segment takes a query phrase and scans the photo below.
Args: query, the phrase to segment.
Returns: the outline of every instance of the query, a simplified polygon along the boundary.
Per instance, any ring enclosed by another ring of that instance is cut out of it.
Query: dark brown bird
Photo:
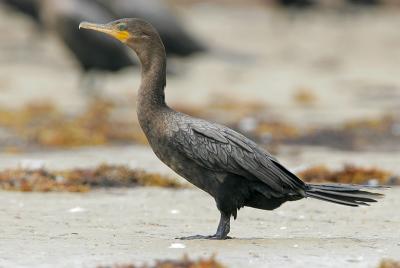
[[[40,11],[41,19],[47,29],[55,33],[75,57],[82,68],[86,73],[93,70],[108,71],[118,71],[126,67],[131,66],[136,64],[134,57],[130,56],[130,52],[118,41],[110,37],[102,35],[96,32],[83,32],[78,30],[79,23],[83,20],[90,20],[100,24],[114,19],[108,12],[91,0],[40,0]]]
[[[166,84],[166,56],[163,44],[156,30],[148,23],[139,19],[123,19],[101,25],[83,22],[80,27],[106,33],[121,41],[135,51],[141,63],[142,69],[142,80],[138,95],[137,112],[140,124],[155,154],[172,169],[191,183],[208,193],[214,198],[221,216],[216,234],[209,236],[190,236],[182,239],[226,239],[230,229],[230,216],[237,217],[237,210],[245,206],[266,210],[272,210],[277,208],[286,201],[292,201],[310,197],[338,204],[355,207],[374,202],[383,195],[361,190],[365,188],[373,188],[367,186],[335,184],[306,184],[282,165],[279,161],[251,140],[227,127],[200,119],[175,111],[166,105],[164,91]]]
[[[39,7],[38,0],[0,0],[0,3],[4,3],[9,6],[27,15],[40,24],[39,13]]]

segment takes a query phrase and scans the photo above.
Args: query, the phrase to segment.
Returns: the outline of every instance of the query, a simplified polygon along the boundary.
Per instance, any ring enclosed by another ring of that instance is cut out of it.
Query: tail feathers
[[[380,189],[385,188],[380,186],[349,185],[345,184],[307,184],[306,196],[317,199],[342,205],[357,207],[358,206],[369,206],[368,202],[369,203],[376,202],[378,198],[382,198],[384,196],[382,194],[361,190],[364,189]]]

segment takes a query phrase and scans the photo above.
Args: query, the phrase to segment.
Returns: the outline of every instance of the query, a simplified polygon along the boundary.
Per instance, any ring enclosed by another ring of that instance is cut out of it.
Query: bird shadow
[[[317,242],[322,243],[320,242],[339,243],[357,243],[372,242],[378,239],[371,239],[365,238],[365,239],[340,236],[332,237],[295,237],[289,236],[291,237],[231,237],[228,239],[222,240],[206,239],[184,240],[187,241],[221,241],[230,243],[241,242],[250,242],[248,243],[256,242],[260,244],[267,244],[272,242],[285,244],[288,243],[296,243],[300,242],[307,243]],[[175,239],[178,240],[180,239]]]

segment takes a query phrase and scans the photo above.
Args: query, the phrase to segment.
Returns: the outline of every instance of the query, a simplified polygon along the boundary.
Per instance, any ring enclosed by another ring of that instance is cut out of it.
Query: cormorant
[[[181,239],[226,239],[230,229],[230,216],[237,217],[237,210],[245,206],[266,210],[272,210],[277,208],[285,202],[297,200],[309,197],[338,204],[355,207],[374,202],[383,195],[362,190],[365,188],[373,188],[367,186],[339,184],[307,184],[287,169],[275,158],[248,138],[225,126],[209,122],[175,111],[166,105],[164,91],[166,84],[166,53],[160,37],[155,29],[148,23],[140,19],[121,19],[105,24],[81,23],[80,28],[89,29],[105,33],[119,40],[135,51],[141,63],[142,69],[142,79],[138,94],[137,113],[140,124],[155,154],[172,169],[191,183],[208,193],[215,199],[217,207],[220,212],[220,220],[216,234],[209,236],[190,236]]]

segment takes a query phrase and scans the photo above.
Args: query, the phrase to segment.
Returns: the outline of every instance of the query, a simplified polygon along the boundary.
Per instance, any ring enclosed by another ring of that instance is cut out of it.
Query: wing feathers
[[[191,159],[205,168],[221,172],[231,173],[243,176],[249,179],[258,179],[269,187],[273,191],[281,193],[286,192],[303,192],[304,183],[284,167],[265,151],[260,148],[252,141],[240,134],[226,127],[211,123],[202,120],[186,117],[182,117],[177,131],[175,131],[175,136],[172,140],[177,143],[175,148],[178,148]]]
[[[220,133],[216,130],[211,128],[207,128],[194,124],[192,125],[190,125],[193,131],[194,131],[207,137],[215,140],[222,143],[228,143],[229,141]]]

